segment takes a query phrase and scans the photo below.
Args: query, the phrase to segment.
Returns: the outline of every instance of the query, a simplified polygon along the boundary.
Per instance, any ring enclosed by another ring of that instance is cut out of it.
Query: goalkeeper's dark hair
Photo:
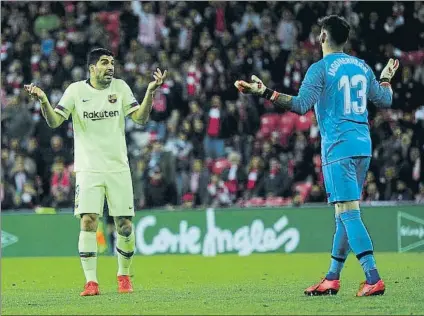
[[[95,48],[88,53],[87,58],[87,68],[88,70],[90,65],[94,65],[97,63],[101,56],[105,55],[114,57],[113,53],[109,50],[104,48]]]
[[[343,45],[347,42],[349,36],[350,28],[351,28],[348,22],[343,17],[335,15],[330,15],[323,18],[321,18],[318,22],[321,27],[329,33],[330,37],[330,42],[336,46],[339,47]]]

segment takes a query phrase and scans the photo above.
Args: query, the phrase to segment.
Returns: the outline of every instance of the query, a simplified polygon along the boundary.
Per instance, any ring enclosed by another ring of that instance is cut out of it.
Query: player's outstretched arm
[[[145,124],[148,120],[149,116],[152,106],[153,95],[157,88],[161,86],[164,82],[166,78],[167,74],[167,69],[163,73],[158,67],[153,75],[155,80],[149,83],[148,87],[143,100],[139,108],[130,115],[133,121],[139,124]]]
[[[266,87],[260,79],[254,75],[251,78],[253,82],[249,83],[242,80],[237,80],[235,83],[236,88],[243,93],[256,95],[267,99],[277,105],[289,110],[303,115],[311,109],[318,100],[324,88],[324,76],[322,66],[318,63],[314,63],[308,70],[302,83],[298,96],[293,96],[277,92]]]
[[[44,117],[49,127],[56,128],[60,126],[64,122],[65,118],[61,115],[55,112],[49,101],[47,96],[43,90],[31,83],[30,85],[24,85],[24,89],[30,96],[38,99],[41,105],[41,110]]]
[[[292,105],[293,96],[277,92],[267,88],[260,79],[256,76],[252,74],[251,80],[254,82],[249,83],[245,81],[241,80],[237,80],[234,85],[241,92],[245,94],[251,94],[259,96],[265,98],[269,100],[275,104],[279,105],[285,108],[291,109]]]
[[[392,99],[393,93],[392,88],[390,83],[396,72],[399,66],[399,61],[397,60],[390,59],[388,63],[382,72],[380,78],[380,83],[376,78],[370,67],[369,70],[371,74],[370,83],[371,81],[370,87],[369,98],[377,107],[381,107],[386,108],[391,107],[392,103]]]

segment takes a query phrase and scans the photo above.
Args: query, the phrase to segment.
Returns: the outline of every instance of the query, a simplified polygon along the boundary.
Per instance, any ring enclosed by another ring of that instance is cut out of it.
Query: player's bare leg
[[[123,293],[129,293],[133,292],[133,289],[130,278],[130,267],[134,253],[135,247],[135,239],[133,230],[131,217],[127,216],[119,216],[115,218],[115,223],[117,231],[117,236],[116,247],[118,255],[118,271],[117,275],[118,283],[118,292]]]
[[[82,214],[80,222],[81,232],[80,230],[79,243],[78,245],[81,262],[86,279],[86,282],[84,290],[80,295],[83,296],[91,296],[100,294],[98,285],[97,274],[97,245],[96,234],[98,223],[98,214]]]

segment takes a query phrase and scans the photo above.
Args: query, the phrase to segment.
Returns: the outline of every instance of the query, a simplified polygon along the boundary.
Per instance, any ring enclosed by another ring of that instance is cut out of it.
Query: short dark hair
[[[330,36],[330,41],[337,46],[341,46],[347,42],[350,30],[350,25],[343,17],[335,15],[331,15],[320,19],[319,24],[322,28],[329,32]]]
[[[87,67],[88,69],[90,65],[94,64],[95,65],[97,63],[101,56],[105,55],[114,57],[113,53],[107,49],[103,48],[95,48],[88,53],[87,58]]]

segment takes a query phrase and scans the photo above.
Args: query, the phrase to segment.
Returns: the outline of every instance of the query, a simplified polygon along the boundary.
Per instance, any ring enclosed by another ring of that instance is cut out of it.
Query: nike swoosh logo
[[[83,98],[82,102],[86,102],[91,100],[90,99],[86,99],[85,101]]]

